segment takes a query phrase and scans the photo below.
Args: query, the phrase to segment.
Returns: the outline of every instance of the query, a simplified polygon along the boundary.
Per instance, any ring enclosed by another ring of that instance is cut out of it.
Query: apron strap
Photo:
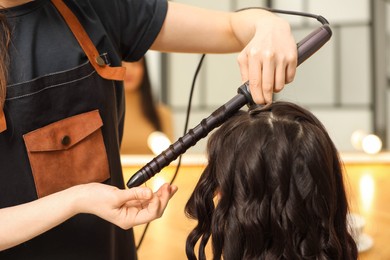
[[[96,48],[81,24],[77,18],[69,8],[64,4],[62,0],[52,0],[52,2],[57,9],[63,17],[69,27],[94,68],[101,77],[105,79],[122,81],[124,80],[126,68],[124,67],[112,67],[108,66],[100,56]],[[7,129],[6,119],[3,108],[0,108],[0,134]]]
[[[111,67],[105,64],[104,60],[100,56],[96,48],[81,24],[77,18],[69,8],[64,4],[62,0],[51,0],[54,5],[63,17],[77,40],[87,56],[90,62],[99,75],[105,79],[122,81],[124,80],[126,67]]]

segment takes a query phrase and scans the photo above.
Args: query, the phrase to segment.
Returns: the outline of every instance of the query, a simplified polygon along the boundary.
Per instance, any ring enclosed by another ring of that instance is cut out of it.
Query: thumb
[[[126,200],[148,200],[152,198],[153,197],[153,193],[151,189],[146,187],[136,187],[128,190],[126,190],[126,194],[123,199]]]

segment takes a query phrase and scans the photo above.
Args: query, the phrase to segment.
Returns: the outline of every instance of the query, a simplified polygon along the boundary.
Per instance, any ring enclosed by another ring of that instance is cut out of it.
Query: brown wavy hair
[[[5,101],[6,95],[7,76],[8,74],[8,47],[10,43],[10,32],[8,24],[5,15],[0,13],[0,109],[3,109]],[[0,8],[1,10],[1,5]]]
[[[187,216],[197,220],[197,225],[188,236],[186,243],[186,253],[189,260],[196,259],[195,245],[199,244],[198,259],[206,259],[205,248],[211,236],[212,244],[213,258],[230,260],[247,259],[357,259],[357,246],[348,232],[346,218],[349,209],[343,182],[342,167],[337,150],[320,121],[310,112],[294,104],[285,102],[276,102],[266,107],[254,109],[248,112],[240,111],[221,126],[208,140],[208,164],[203,173],[185,208]],[[215,195],[219,194],[217,203]]]

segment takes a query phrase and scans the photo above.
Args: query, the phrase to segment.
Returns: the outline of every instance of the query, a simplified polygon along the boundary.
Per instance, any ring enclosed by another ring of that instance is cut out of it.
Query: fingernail
[[[150,197],[151,191],[148,189],[144,189],[143,192],[143,196],[146,197]]]

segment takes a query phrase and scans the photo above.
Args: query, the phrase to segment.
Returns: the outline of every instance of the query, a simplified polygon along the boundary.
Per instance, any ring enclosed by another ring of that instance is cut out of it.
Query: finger
[[[167,186],[163,186],[161,192],[160,196],[158,196],[159,202],[158,214],[160,217],[163,213],[171,197],[171,186],[169,185],[165,185]]]
[[[148,200],[130,200],[125,202],[124,205],[124,206],[128,208],[133,207],[140,209],[144,208],[145,206],[143,205],[147,205],[150,201],[150,199],[146,199]]]
[[[239,65],[241,77],[243,83],[248,81],[249,80],[248,69],[248,61],[246,53],[243,51],[238,55],[237,60]]]
[[[169,200],[174,194],[177,190],[177,186],[171,186],[168,184],[164,184],[157,192],[153,194],[153,198],[139,205],[139,211],[135,220],[136,225],[137,224],[149,222],[157,218],[161,217],[167,205]]]
[[[290,64],[289,64],[286,69],[286,78],[285,80],[286,84],[290,83],[294,80],[296,73],[296,68],[297,62],[294,63]]]
[[[284,65],[280,65],[276,67],[275,80],[274,90],[272,90],[276,93],[280,92],[284,87],[285,86],[286,76],[286,69]]]
[[[150,188],[144,187],[136,187],[128,190],[124,190],[124,196],[121,198],[125,201],[142,201],[151,199],[153,195],[153,193]]]
[[[157,196],[161,196],[165,193],[167,192],[169,196],[170,199],[177,191],[178,189],[179,188],[175,185],[171,185],[166,183],[165,185],[164,183],[164,185],[160,187],[160,189],[156,192]]]
[[[174,194],[178,191],[178,187],[175,185],[171,185],[170,188],[171,186],[170,194],[170,198],[172,198]]]
[[[263,94],[262,87],[261,82],[262,84],[262,65],[259,58],[259,54],[257,50],[252,50],[250,53],[249,62],[248,60],[249,68],[248,66],[249,78],[249,84],[251,95],[255,103],[260,104],[264,104],[265,100]]]
[[[273,92],[274,87],[275,83],[275,64],[274,55],[272,54],[267,54],[264,61],[263,61],[262,82],[262,89],[264,100],[265,103],[268,104],[272,102]]]
[[[166,183],[160,187],[153,195],[152,199],[148,201],[147,210],[148,214],[152,216],[154,217],[152,218],[160,217],[161,199],[161,198],[165,198],[167,196],[169,184]]]
[[[159,216],[161,216],[165,209],[169,201],[176,192],[178,187],[174,185],[164,184],[155,194],[158,201],[154,202],[151,202],[150,208],[156,212]]]

